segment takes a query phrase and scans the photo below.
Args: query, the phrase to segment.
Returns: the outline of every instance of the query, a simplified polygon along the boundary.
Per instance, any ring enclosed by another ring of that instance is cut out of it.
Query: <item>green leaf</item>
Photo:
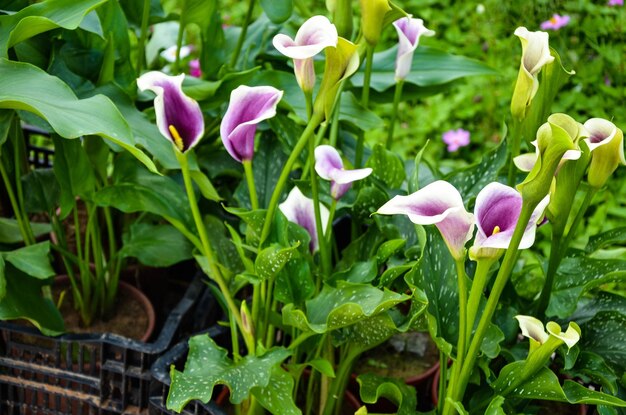
[[[352,212],[357,219],[362,221],[371,220],[370,216],[378,210],[382,205],[388,201],[388,197],[387,194],[378,188],[373,186],[368,186],[360,189],[352,208]],[[368,251],[374,247],[368,246]],[[358,253],[363,255],[363,250]]]
[[[283,309],[283,322],[288,325],[296,327],[304,331],[313,331],[320,334],[354,324],[364,319],[380,313],[410,298],[409,296],[399,294],[386,290],[381,290],[366,284],[356,284],[343,281],[338,281],[336,287],[325,285],[318,296],[306,302],[306,314],[301,310],[295,308],[293,304],[286,305]]]
[[[404,247],[406,243],[406,239],[394,239],[385,242],[379,247],[376,256],[377,261],[378,265],[382,265],[392,256],[399,251]]]
[[[76,29],[90,11],[108,0],[49,0],[44,2],[31,5],[14,14],[0,16],[0,57],[6,57],[8,49],[18,43],[44,32],[61,27],[70,30]],[[83,26],[88,29],[94,29],[93,22],[89,21]]]
[[[417,394],[415,388],[406,384],[398,379],[384,377],[368,373],[360,375],[357,379],[360,386],[360,394],[361,400],[365,403],[374,404],[382,397],[386,398],[398,407],[397,415],[413,415],[417,406]]]
[[[593,318],[583,325],[581,325],[582,334],[580,347],[584,350],[589,350],[599,355],[614,367],[617,373],[626,373],[626,315],[616,311],[601,311]]]
[[[6,286],[7,286],[5,274],[5,262],[2,255],[0,255],[0,301],[5,297],[6,293]]]
[[[45,283],[41,280],[34,278],[30,278],[14,267],[8,264],[5,268],[6,288],[6,295],[0,301],[0,320],[4,320],[25,319],[29,321],[42,331],[43,334],[52,336],[61,334],[64,330],[64,326],[63,319],[58,310],[50,300],[42,298],[41,289]]]
[[[122,257],[133,257],[138,259],[144,265],[155,267],[168,267],[188,259],[192,259],[192,245],[180,232],[170,225],[153,225],[146,223],[133,223],[123,237],[123,245],[119,253]]]
[[[342,333],[343,338],[349,343],[350,351],[353,355],[359,355],[366,351],[371,349],[383,343],[403,329],[398,328],[388,312],[384,312],[365,319],[345,328]]]
[[[619,295],[602,291],[600,291],[589,297],[582,296],[578,302],[576,310],[569,318],[569,320],[576,321],[580,326],[586,323],[598,313],[602,311],[614,311],[626,315],[626,297]]]
[[[429,141],[427,141],[417,154],[415,157],[412,172],[410,176],[407,181],[408,181],[408,193],[411,194],[415,192],[420,189],[419,178],[419,172],[423,155],[424,152],[428,145]]]
[[[380,280],[379,287],[388,287],[398,278],[407,272],[412,269],[415,263],[410,263],[410,264],[391,267],[385,270],[381,276]]]
[[[506,414],[502,408],[502,406],[504,403],[504,397],[498,395],[493,398],[485,411],[485,415],[506,415]]]
[[[482,343],[480,349],[487,357],[491,359],[495,359],[500,353],[500,344],[505,338],[504,334],[498,326],[494,324],[490,324],[488,328]]]
[[[15,244],[23,242],[22,236],[20,232],[16,219],[0,218],[0,244]],[[46,223],[35,223],[31,223],[31,227],[36,238],[37,237],[42,235],[49,234],[52,230],[50,224]]]
[[[594,259],[580,256],[564,257],[557,272],[554,286],[546,312],[546,316],[557,316],[560,318],[565,318],[572,314],[576,309],[576,305],[581,296],[593,288],[609,282],[626,280],[626,261],[616,260],[606,260]]]
[[[341,99],[339,113],[339,120],[349,122],[355,127],[364,131],[368,131],[384,126],[384,121],[374,112],[369,110],[362,106],[361,102],[356,98],[352,92],[347,91],[341,95]]]
[[[372,154],[368,160],[365,166],[373,168],[373,176],[381,180],[390,188],[398,188],[403,183],[406,174],[404,169],[404,165],[400,158],[394,153],[388,150],[381,144],[376,144],[372,150]]]
[[[376,261],[371,260],[364,262],[356,262],[347,270],[335,273],[329,278],[327,282],[346,281],[354,283],[368,283],[372,281],[376,278],[378,271],[378,266]]]
[[[507,158],[507,146],[501,144],[490,152],[483,156],[481,161],[469,167],[449,175],[445,179],[457,188],[465,200],[467,201],[474,197],[488,184],[497,180],[499,172],[505,165]]]
[[[8,262],[29,276],[44,280],[50,278],[56,274],[50,263],[49,255],[50,247],[50,241],[43,242],[17,249],[12,251],[0,253],[4,258]]]
[[[618,227],[596,235],[590,237],[586,247],[584,251],[588,254],[592,253],[598,250],[614,244],[622,243],[626,241],[626,227]]]
[[[199,170],[195,170],[190,172],[192,179],[199,189],[204,198],[208,200],[214,201],[218,201],[222,200],[222,199],[213,185],[209,179],[204,173]]]
[[[300,306],[315,293],[315,284],[309,263],[305,258],[300,257],[288,262],[283,269],[277,276],[274,288],[274,294],[277,300],[285,304],[293,303]]]
[[[107,140],[124,148],[144,164],[152,171],[156,172],[156,167],[146,154],[137,148],[130,128],[114,104],[106,96],[98,95],[85,99],[78,99],[70,88],[59,79],[30,64],[10,61],[1,57],[0,62],[0,108],[9,108],[28,111],[36,114],[45,119],[59,135],[65,138],[75,138],[87,135],[99,135]]]
[[[576,377],[589,378],[594,383],[601,385],[612,394],[617,394],[617,383],[618,378],[613,370],[609,367],[604,359],[599,355],[592,351],[587,351],[583,350],[580,353],[576,361],[574,368],[567,373],[569,376]]]
[[[272,22],[278,24],[282,23],[288,19],[291,15],[293,11],[293,0],[261,0],[260,3],[264,11]]]
[[[498,72],[480,62],[461,56],[454,55],[424,46],[419,46],[413,56],[412,70],[406,78],[405,82],[423,87],[444,84],[463,77],[481,75],[497,75]],[[387,50],[374,54],[370,87],[379,92],[383,91],[395,85],[395,62],[397,54],[397,47],[395,46]],[[359,87],[363,86],[364,73],[362,69],[353,75],[351,80],[354,85]]]
[[[260,251],[255,261],[255,269],[257,274],[261,280],[273,280],[283,268],[287,262],[294,258],[297,253],[298,245],[286,248],[282,248],[276,245],[272,245]]]
[[[443,338],[447,343],[456,344],[458,333],[458,299],[457,276],[454,261],[438,231],[430,227],[425,229],[427,236],[424,250],[421,257],[411,271],[405,275],[405,280],[412,289],[422,291],[428,300],[428,311],[433,317],[436,324],[436,332],[432,338]]]
[[[297,415],[302,413],[295,403],[293,399],[294,379],[286,372],[279,367],[274,366],[271,370],[271,375],[269,383],[266,387],[255,387],[251,391],[260,404],[272,414]]]
[[[228,351],[220,347],[207,335],[193,336],[189,341],[189,351],[184,371],[180,372],[172,366],[171,373],[171,384],[167,400],[167,408],[180,412],[187,403],[195,399],[207,403],[210,399],[216,384],[225,384],[230,390],[230,401],[236,404],[240,403],[249,396],[254,387],[264,388],[268,386],[274,369],[292,353],[285,348],[272,348],[262,356],[247,355],[236,364],[227,357]],[[290,389],[288,393],[293,393]]]

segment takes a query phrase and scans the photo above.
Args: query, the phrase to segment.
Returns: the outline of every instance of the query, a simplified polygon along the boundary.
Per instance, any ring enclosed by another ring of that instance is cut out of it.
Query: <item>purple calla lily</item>
[[[294,60],[294,69],[297,81],[302,90],[306,92],[312,92],[315,82],[315,74],[313,62],[313,57],[329,46],[336,47],[338,40],[338,35],[336,27],[324,16],[318,15],[310,18],[300,26],[294,40],[283,34],[277,34],[273,39],[273,45],[282,54]]]
[[[454,258],[461,261],[465,256],[465,244],[472,236],[474,224],[474,219],[472,214],[466,211],[460,194],[454,186],[447,182],[439,180],[432,183],[412,194],[407,196],[396,196],[380,208],[376,213],[381,214],[406,214],[413,223],[423,225],[436,225]]]
[[[341,157],[335,148],[329,145],[320,145],[315,150],[315,170],[321,178],[331,181],[331,195],[335,200],[339,200],[351,187],[352,182],[363,179],[372,173],[372,168],[367,168],[348,170],[344,169]]]
[[[309,245],[311,252],[315,252],[319,247],[319,240],[316,226],[314,204],[313,200],[304,196],[298,188],[294,187],[290,192],[286,200],[278,206],[280,210],[290,222],[296,223],[305,229],[311,237],[310,245]],[[328,210],[324,205],[320,203],[320,213],[322,224],[322,229],[326,229],[329,219],[330,214]]]
[[[522,208],[522,196],[516,189],[496,182],[487,185],[477,196],[474,213],[478,230],[472,249],[475,253],[478,249],[486,248],[499,249],[508,249]],[[546,196],[535,209],[527,225],[518,249],[528,249],[534,242],[537,223],[542,216],[550,197]]]
[[[396,62],[395,80],[404,80],[410,71],[414,52],[418,46],[420,37],[423,36],[434,36],[435,32],[426,28],[422,19],[413,18],[409,16],[396,20],[393,24],[399,36],[399,44]]]
[[[154,101],[157,125],[161,134],[171,141],[177,150],[184,153],[191,149],[198,143],[204,132],[204,121],[202,112],[198,103],[183,93],[182,88],[182,83],[185,75],[171,76],[155,71],[143,74],[136,82],[141,91],[150,90],[156,94]]]
[[[220,131],[223,144],[230,155],[236,160],[240,162],[247,160],[252,160],[254,152],[254,137],[256,132],[257,124],[276,115],[276,107],[284,92],[269,86],[263,86],[251,87],[242,85],[232,91],[228,108],[222,121]]]

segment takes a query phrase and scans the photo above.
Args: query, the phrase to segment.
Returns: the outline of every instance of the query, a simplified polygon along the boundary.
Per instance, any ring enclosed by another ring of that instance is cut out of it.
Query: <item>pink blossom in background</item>
[[[568,24],[570,20],[570,16],[566,15],[561,16],[558,14],[554,14],[550,19],[541,23],[540,28],[543,30],[558,30]]]
[[[199,78],[202,76],[199,59],[194,59],[189,62],[189,72],[191,76]]]
[[[609,6],[623,6],[624,4],[624,0],[609,0],[607,4]]]
[[[446,132],[442,135],[442,138],[447,147],[448,152],[452,152],[456,151],[461,147],[467,146],[470,142],[470,132],[461,128],[455,130],[450,130]]]

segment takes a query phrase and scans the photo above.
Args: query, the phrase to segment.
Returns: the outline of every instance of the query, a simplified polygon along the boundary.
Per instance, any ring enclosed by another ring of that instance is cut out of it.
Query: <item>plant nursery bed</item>
[[[130,339],[110,333],[98,334],[70,333],[55,337],[43,336],[37,329],[10,322],[0,322],[0,413],[4,415],[30,414],[60,415],[75,414],[88,415],[147,414],[152,363],[177,340],[208,325],[210,320],[217,314],[216,305],[199,274],[190,281],[182,297],[169,311],[155,339],[149,343]],[[174,281],[175,286],[181,281]],[[167,300],[162,305],[167,306]]]

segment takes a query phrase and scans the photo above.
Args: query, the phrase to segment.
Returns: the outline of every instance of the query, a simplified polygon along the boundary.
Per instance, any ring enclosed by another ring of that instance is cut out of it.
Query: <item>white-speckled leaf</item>
[[[379,287],[388,287],[398,278],[410,270],[414,266],[414,262],[404,265],[397,266],[386,269],[381,276],[380,279]]]
[[[260,279],[263,280],[274,279],[278,273],[282,270],[286,263],[297,255],[298,255],[297,249],[299,244],[295,246],[286,248],[275,245],[273,245],[260,251],[255,262],[255,266],[256,272]]]
[[[393,239],[383,243],[378,249],[376,256],[377,261],[379,265],[383,264],[393,255],[405,246],[407,240],[401,239]]]
[[[359,376],[357,380],[360,386],[360,397],[363,402],[369,404],[374,404],[381,398],[386,398],[397,406],[397,415],[413,415],[417,406],[417,396],[415,388],[406,384],[398,379],[383,377],[368,373]]]
[[[459,171],[452,173],[444,179],[455,186],[466,201],[477,196],[478,193],[488,184],[497,180],[500,171],[506,163],[507,151],[507,145],[501,144],[490,152],[483,156],[482,160],[478,163]]]
[[[402,160],[394,153],[388,150],[381,144],[376,144],[372,150],[372,154],[368,160],[365,166],[372,168],[374,177],[375,177],[381,180],[390,188],[398,188],[403,182],[406,176]]]
[[[252,393],[261,405],[272,414],[291,415],[300,415],[302,412],[296,405],[293,399],[294,380],[289,374],[279,367],[276,366],[272,368],[270,380],[268,385],[264,387],[256,387],[252,389]]]
[[[409,296],[386,290],[380,290],[368,284],[359,284],[342,281],[337,281],[337,288],[325,285],[320,294],[316,297],[306,302],[306,313],[299,309],[295,308],[293,304],[289,304],[283,308],[283,322],[288,325],[296,327],[304,331],[313,331],[317,333],[322,333],[354,324],[367,318],[380,313],[410,298]]]
[[[506,414],[502,408],[502,404],[503,406],[505,399],[501,396],[497,396],[492,399],[492,400],[487,408],[485,412],[485,415],[506,415]]]
[[[616,244],[620,244],[626,241],[626,227],[618,227],[620,228],[615,228],[590,237],[585,250],[588,254],[596,251],[599,249]]]
[[[580,327],[582,332],[580,350],[587,350],[597,354],[603,358],[612,366],[616,373],[626,373],[626,315],[616,311],[601,311],[593,318]]]
[[[269,385],[272,370],[291,354],[289,350],[282,348],[272,348],[260,357],[249,355],[236,364],[227,356],[227,350],[220,347],[207,335],[200,335],[190,338],[189,343],[189,352],[184,371],[180,372],[172,366],[171,373],[171,384],[167,400],[167,408],[180,412],[189,401],[196,399],[205,403],[209,401],[211,397],[216,384],[224,384],[230,389],[230,401],[235,404],[240,403],[249,396],[252,389],[256,387],[263,388]]]

